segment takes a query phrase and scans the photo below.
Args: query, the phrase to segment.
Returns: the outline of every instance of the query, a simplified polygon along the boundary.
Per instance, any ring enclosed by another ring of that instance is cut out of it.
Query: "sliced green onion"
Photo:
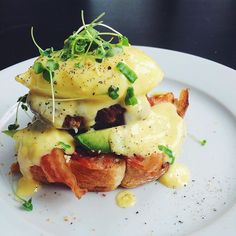
[[[129,67],[129,66],[122,62],[119,62],[116,66],[117,69],[132,83],[134,83],[137,78],[137,76],[135,72],[130,68]]]
[[[135,105],[138,103],[137,98],[135,96],[133,87],[129,87],[127,90],[126,96],[125,99],[125,103],[126,105],[130,105],[134,106]]]
[[[119,88],[114,86],[110,86],[108,90],[108,93],[109,97],[110,97],[114,100],[118,98],[119,97],[118,90],[119,92]]]
[[[173,153],[171,149],[170,149],[166,146],[162,145],[158,145],[158,149],[164,153],[164,154],[168,156],[170,160],[170,161],[171,166],[174,162],[175,160],[175,156],[174,158]]]
[[[71,148],[71,145],[65,143],[61,141],[57,144],[61,146],[64,151],[65,151]]]

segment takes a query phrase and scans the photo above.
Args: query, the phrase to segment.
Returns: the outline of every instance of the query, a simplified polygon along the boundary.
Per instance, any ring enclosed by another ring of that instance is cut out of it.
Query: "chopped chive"
[[[125,104],[127,105],[131,105],[133,106],[137,104],[138,103],[137,99],[134,94],[134,90],[133,87],[129,87],[127,90],[126,96],[125,99]]]
[[[129,66],[122,62],[119,62],[116,66],[117,69],[132,83],[134,83],[137,78],[137,76],[135,72],[130,68],[129,67]]]
[[[175,156],[174,158],[173,153],[171,149],[170,149],[166,146],[162,145],[158,145],[158,149],[164,153],[164,154],[168,156],[170,160],[170,161],[171,166],[174,162],[175,160]]]
[[[118,90],[119,92],[119,87],[111,86],[110,86],[108,90],[108,93],[109,97],[110,97],[114,100],[118,98],[119,97]]]
[[[61,141],[57,144],[61,146],[64,151],[65,151],[71,148],[71,145],[65,143]]]

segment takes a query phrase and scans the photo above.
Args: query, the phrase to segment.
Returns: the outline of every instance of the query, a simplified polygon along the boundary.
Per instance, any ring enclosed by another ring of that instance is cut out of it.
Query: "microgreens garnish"
[[[116,66],[117,69],[132,83],[134,83],[137,78],[137,75],[136,74],[129,66],[122,62],[119,62]]]
[[[21,126],[18,123],[18,115],[20,106],[25,112],[27,112],[28,108],[26,101],[27,99],[27,95],[29,94],[25,94],[25,95],[18,98],[17,102],[18,102],[16,110],[16,114],[14,123],[9,125],[8,124],[8,129],[9,130],[1,131],[5,134],[9,136],[13,137],[13,136],[16,132],[16,130]]]
[[[93,55],[97,62],[101,63],[103,59],[108,58],[106,57],[111,57],[121,52],[123,46],[128,46],[129,42],[127,38],[112,28],[106,25],[100,20],[105,14],[104,12],[100,15],[90,23],[88,24],[85,23],[83,10],[81,13],[81,19],[83,25],[75,32],[66,39],[62,50],[60,55],[61,59],[65,61],[71,58],[75,58],[77,55],[86,54]],[[108,28],[112,32],[99,32],[94,28],[99,26],[100,27]],[[102,36],[109,36],[111,37],[107,42]],[[119,43],[112,43],[115,36]]]
[[[50,48],[48,48],[44,50],[38,45],[34,37],[33,27],[31,27],[31,37],[33,42],[38,49],[40,54],[40,55],[44,56],[51,57],[51,55],[53,52],[54,51],[52,47]]]
[[[59,69],[59,63],[54,60],[50,58],[51,59],[48,59],[45,66],[40,62],[36,61],[33,66],[33,69],[36,74],[38,74],[42,73],[44,79],[49,83],[50,83],[51,87],[52,103],[52,121],[54,124],[55,116],[55,101],[54,88],[53,86],[55,81],[53,81],[54,73],[55,71]]]
[[[170,160],[170,161],[171,166],[174,162],[175,160],[175,156],[174,158],[173,153],[171,149],[170,149],[166,146],[162,145],[158,145],[158,149],[164,153],[164,154],[168,156]]]
[[[28,211],[32,211],[33,209],[32,199],[31,197],[28,201],[24,199],[20,199],[24,201],[23,202],[22,206],[24,210]]]
[[[205,139],[200,139],[195,136],[195,135],[188,133],[188,136],[193,140],[202,146],[205,146],[207,144],[207,140]]]
[[[119,97],[118,90],[119,92],[119,87],[111,86],[110,86],[108,90],[108,93],[109,97],[110,97],[114,100],[118,98]]]
[[[134,89],[133,87],[129,87],[127,90],[126,96],[125,99],[125,104],[127,105],[131,105],[133,106],[137,104],[138,103],[137,98],[136,98],[134,93]]]
[[[61,146],[61,148],[65,151],[66,151],[71,148],[71,145],[65,143],[61,141],[57,144],[60,146]]]
[[[33,209],[32,198],[31,198],[28,200],[26,200],[21,197],[14,192],[14,194],[18,201],[22,202],[22,206],[21,204],[22,209],[23,209],[27,211],[32,211]]]
[[[199,140],[199,142],[202,146],[206,145],[207,142],[204,138],[203,140]]]
[[[16,200],[21,203],[21,208],[26,211],[32,211],[33,209],[33,207],[32,198],[31,198],[27,200],[22,197],[19,195],[17,193],[15,189],[13,179],[12,180],[12,191],[14,195],[15,199]],[[34,190],[37,191],[37,188]]]
[[[10,137],[11,137],[15,136],[13,135],[18,131],[16,129],[20,127],[18,127],[14,130],[5,130],[1,132]]]

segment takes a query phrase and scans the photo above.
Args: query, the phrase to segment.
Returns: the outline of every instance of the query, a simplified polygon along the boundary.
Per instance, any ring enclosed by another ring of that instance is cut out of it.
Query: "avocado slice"
[[[107,153],[111,152],[111,150],[109,142],[109,137],[111,129],[105,129],[103,130],[89,131],[85,133],[80,134],[75,136],[75,139],[84,147],[90,150],[99,151],[100,151],[103,153]]]

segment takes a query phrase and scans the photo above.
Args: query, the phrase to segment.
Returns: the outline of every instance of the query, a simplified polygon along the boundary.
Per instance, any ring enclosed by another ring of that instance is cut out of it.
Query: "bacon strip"
[[[64,157],[64,153],[61,149],[55,148],[51,151],[51,154],[44,155],[41,159],[40,166],[42,169],[47,179],[47,181],[52,183],[56,182],[63,183],[70,187],[77,197],[79,198],[87,192],[87,190],[79,188],[75,175],[72,172],[70,168],[67,164]]]
[[[189,104],[189,93],[188,89],[183,89],[180,94],[178,99],[175,100],[175,103],[177,108],[177,112],[181,117],[185,117],[184,116]]]
[[[159,94],[148,97],[147,98],[151,106],[153,106],[159,103],[164,102],[169,102],[173,104],[175,104],[177,111],[178,115],[182,117],[184,117],[185,114],[189,104],[189,94],[188,89],[183,89],[180,94],[178,99],[174,98],[174,97],[173,93],[169,92],[164,94]]]
[[[148,100],[151,106],[153,106],[161,102],[167,102],[174,103],[174,97],[173,93],[169,92],[168,93],[162,94],[157,94],[150,97],[148,97]]]
[[[10,168],[10,172],[13,174],[17,174],[20,173],[20,167],[18,162],[14,162],[14,164],[13,162]]]

